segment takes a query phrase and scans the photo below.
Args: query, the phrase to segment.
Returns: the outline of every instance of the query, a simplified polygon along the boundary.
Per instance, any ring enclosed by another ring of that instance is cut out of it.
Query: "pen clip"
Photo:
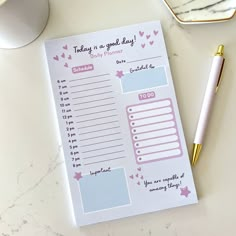
[[[223,58],[223,60],[220,71],[219,76],[216,87],[215,92],[216,94],[218,90],[222,79],[222,74],[225,60],[225,58]]]

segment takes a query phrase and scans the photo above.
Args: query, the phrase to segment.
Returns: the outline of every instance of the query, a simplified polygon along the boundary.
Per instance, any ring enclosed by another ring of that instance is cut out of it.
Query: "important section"
[[[162,100],[134,105],[129,106],[126,108],[133,145],[136,161],[139,164],[147,163],[149,162],[173,158],[181,156],[182,152],[181,146],[178,133],[178,129],[176,125],[174,110],[170,98]]]
[[[128,190],[124,169],[122,167],[117,169],[113,169],[109,172],[103,172],[96,175],[86,175],[81,178],[79,182],[80,189],[82,200],[84,211],[86,213],[103,210],[107,209],[126,205],[130,204],[130,200]]]

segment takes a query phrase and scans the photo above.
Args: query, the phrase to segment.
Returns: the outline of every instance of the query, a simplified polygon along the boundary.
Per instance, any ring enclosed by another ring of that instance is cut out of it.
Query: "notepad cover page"
[[[50,76],[55,102],[63,146],[65,160],[71,193],[76,223],[80,226],[151,212],[174,207],[197,203],[197,197],[179,113],[163,35],[159,21],[144,23],[80,35],[46,41],[45,45]]]

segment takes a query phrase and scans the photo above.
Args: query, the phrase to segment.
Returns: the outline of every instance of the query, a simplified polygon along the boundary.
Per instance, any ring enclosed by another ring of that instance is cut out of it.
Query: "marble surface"
[[[89,0],[85,1],[77,0],[50,0],[50,6],[51,10],[48,24],[42,35],[36,41],[25,47],[14,50],[0,50],[0,183],[0,236],[111,236],[125,235],[146,236],[156,235],[169,236],[207,236],[211,235],[219,236],[227,232],[231,235],[236,235],[235,220],[235,197],[236,193],[235,184],[236,174],[235,169],[236,161],[235,157],[236,117],[235,103],[236,97],[236,74],[235,70],[236,56],[236,18],[224,23],[203,25],[181,25],[173,19],[163,2],[154,0],[127,1],[123,0],[117,1],[102,0],[98,2]],[[220,43],[225,44],[225,54],[226,60],[222,83],[217,95],[209,126],[205,144],[199,162],[193,169],[197,191],[199,196],[199,204],[129,218],[100,224],[82,228],[76,228],[73,222],[71,204],[64,163],[63,156],[47,69],[43,42],[47,39],[94,31],[152,20],[161,20],[165,37],[178,101],[188,148],[190,153],[203,97],[214,52]]]

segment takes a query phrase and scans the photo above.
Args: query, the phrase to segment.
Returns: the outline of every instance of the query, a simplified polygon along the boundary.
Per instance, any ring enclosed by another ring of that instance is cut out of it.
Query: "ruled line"
[[[157,136],[150,138],[143,139],[137,140],[134,141],[136,142],[140,142],[154,139],[167,137],[171,135],[175,135],[178,133],[176,132],[172,134],[163,135],[161,136]]]
[[[171,141],[166,142],[162,142],[151,145],[148,145],[144,146],[146,145],[139,147],[141,146],[136,146],[137,151],[138,149],[142,149],[156,146],[167,144],[174,142],[178,142],[180,145],[179,140],[178,138],[177,140],[170,142]],[[135,142],[138,143],[139,143],[143,141],[142,139],[141,141]],[[158,139],[159,139],[159,137],[155,138]],[[177,134],[172,134],[175,135]],[[171,136],[173,135],[168,135]],[[142,154],[137,154],[140,155]],[[167,137],[166,135],[165,137]]]
[[[87,110],[87,109],[100,107],[109,105],[113,105],[116,103],[108,103],[110,104],[105,104],[97,106],[90,107],[81,109],[76,109],[73,111],[78,111]],[[72,105],[77,105],[75,104],[74,104]]]
[[[99,99],[85,102],[80,103],[76,103],[73,105],[80,105],[89,103],[94,102],[95,102],[106,100],[115,98],[113,97],[108,97],[110,98]]]
[[[105,110],[97,112],[89,113],[81,115],[76,116],[76,117],[80,117],[83,116],[96,114],[105,112],[117,110],[115,109],[108,109],[110,110]]]
[[[86,77],[78,79],[70,80],[69,81],[69,82],[73,82],[78,80],[82,80],[92,78],[101,77],[102,76],[106,76],[110,74],[108,72],[107,74],[103,74],[99,75]]]
[[[106,79],[108,80],[104,80],[93,82],[82,84],[70,86],[70,88],[78,87],[92,84],[100,83],[110,81],[110,79]]]
[[[113,91],[109,91],[107,92],[99,93],[85,96],[77,97],[71,98],[74,99],[78,99],[88,97],[99,95],[101,95],[109,93],[113,93]]]
[[[175,128],[175,124],[176,126],[175,122],[172,126],[163,128],[149,130],[149,131],[138,132],[134,132],[133,135],[134,136],[139,135],[142,134],[140,135],[144,134],[158,131],[162,131],[168,129]],[[164,122],[163,122],[161,123],[166,123]],[[147,124],[146,126],[148,126]]]
[[[95,126],[102,125],[106,124],[120,122],[118,120],[116,121],[114,121],[102,123],[91,125],[77,128],[80,129],[89,128]]]
[[[120,126],[115,126],[117,127],[114,127],[103,129],[91,131],[90,132],[80,133],[80,135],[82,135],[96,132],[108,130],[118,128],[120,128]]]
[[[94,162],[83,164],[85,165],[89,165],[98,163],[105,162],[113,160],[122,159],[127,157],[125,156],[121,156],[123,157],[119,157],[105,160]]]
[[[99,144],[108,143],[109,142],[123,140],[120,138],[118,139],[116,139],[105,141],[95,143],[83,145],[81,145],[81,147],[85,147],[94,145]]]
[[[110,136],[118,134],[122,133],[121,132],[117,132],[117,133],[110,134],[99,136],[89,138],[85,139],[80,139],[80,141],[84,141],[97,138],[103,137]]]
[[[157,154],[169,151],[177,149],[178,150],[180,150],[180,147],[176,147],[174,148],[166,149],[159,151],[146,153],[144,154],[139,154],[136,156],[140,157],[147,156],[153,154]]]
[[[121,151],[117,151],[103,154],[91,156],[83,158],[84,159],[88,159],[98,157],[112,154],[124,152],[124,150],[119,150]]]
[[[86,153],[96,151],[107,149],[115,147],[123,146],[123,144],[119,144],[121,145],[110,146],[102,148],[96,149],[91,150],[82,152],[82,153]]]
[[[148,60],[162,57],[163,56],[155,56],[157,57],[153,57],[141,59],[137,60],[129,61],[126,63],[131,63],[135,62]]]
[[[144,112],[150,111],[154,110],[152,111],[156,110],[170,107],[171,109],[171,105],[164,105],[164,106],[153,108],[148,109],[144,110],[134,111],[136,112],[129,112],[130,116],[131,115]],[[129,108],[133,108],[135,107],[131,107]]]
[[[130,121],[138,121],[151,118],[158,117],[156,118],[161,117],[169,115],[173,115],[169,113],[173,113],[173,111],[170,111],[165,113],[152,115],[150,116],[146,116],[145,118],[145,116],[140,118],[136,118],[132,119],[134,118],[130,119],[129,117]],[[168,117],[166,121],[170,121],[168,119]],[[144,111],[143,113],[145,113]]]
[[[110,87],[112,87],[112,85],[108,85],[106,86],[98,87],[90,89],[82,90],[71,92],[73,94],[74,93],[85,92],[93,90],[105,88]]]
[[[175,119],[174,118],[170,120],[166,120],[158,122],[150,123],[137,126],[133,126],[132,128],[139,128],[144,126],[151,125],[159,124],[171,121],[174,121],[175,123]],[[134,121],[131,121],[132,124]]]
[[[117,116],[118,115],[109,115],[111,116],[100,117],[92,119],[80,121],[76,122],[79,123],[90,121],[101,119],[106,118]]]

